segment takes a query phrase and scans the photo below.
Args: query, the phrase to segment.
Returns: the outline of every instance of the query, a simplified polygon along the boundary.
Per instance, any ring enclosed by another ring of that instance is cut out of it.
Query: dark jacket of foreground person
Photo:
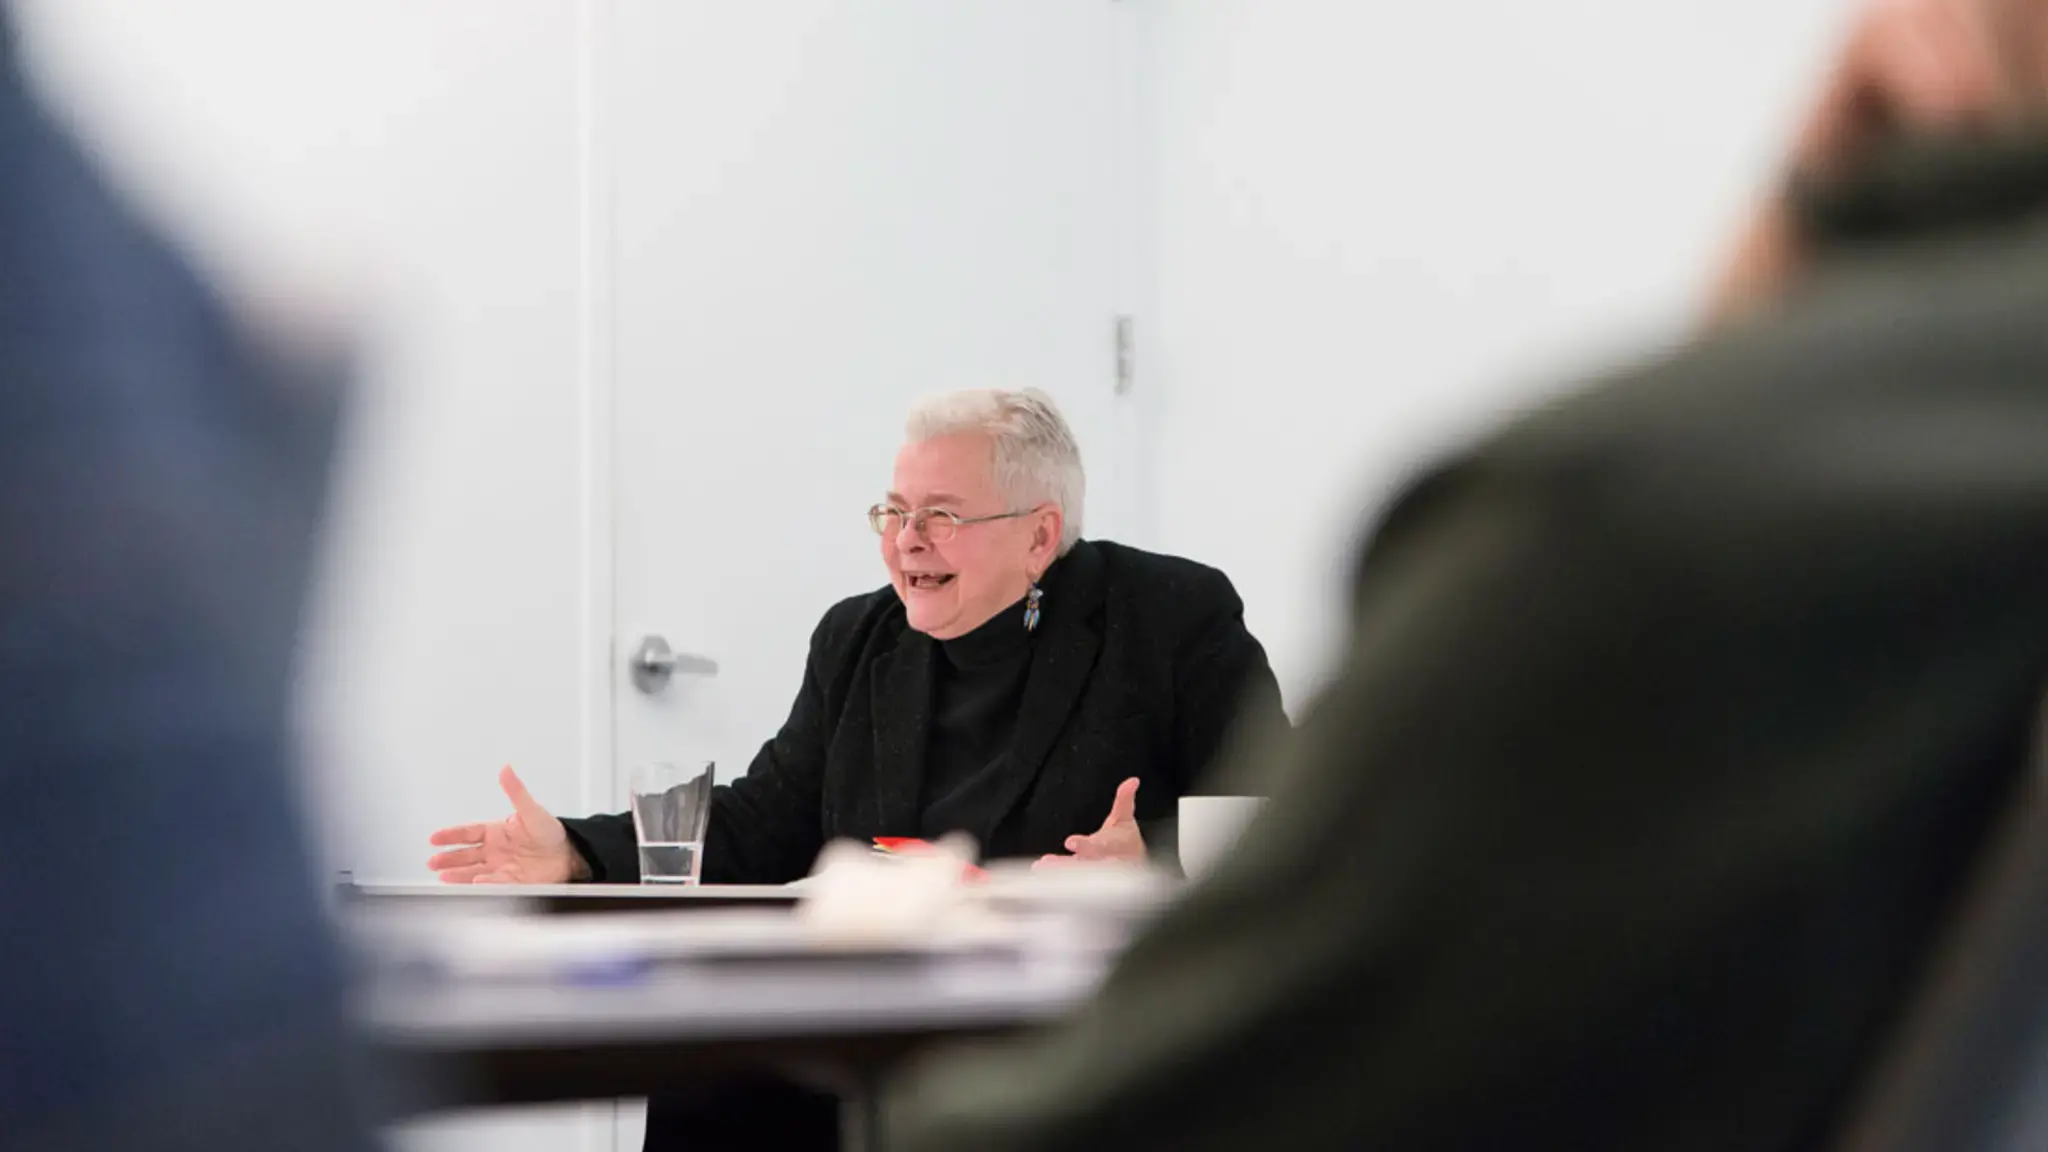
[[[1739,1149],[1819,1148],[1838,1129],[1914,990],[1985,832],[2020,780],[2048,663],[2048,222],[2048,140],[2038,147],[1897,166],[1839,207],[1832,263],[1772,315],[1615,378],[1522,422],[1418,484],[1390,515],[1358,570],[1350,649],[1340,676],[1275,761],[1271,804],[1227,866],[1132,950],[1096,1003],[1046,1039],[980,1056],[948,1051],[896,1090],[887,1113],[892,1146],[905,1149]]]

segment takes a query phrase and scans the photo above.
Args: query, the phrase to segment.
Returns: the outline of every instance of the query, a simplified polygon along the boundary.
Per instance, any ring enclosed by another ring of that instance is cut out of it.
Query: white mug
[[[1264,797],[1215,796],[1188,796],[1180,798],[1178,813],[1179,856],[1183,871],[1189,880],[1198,880],[1227,855],[1247,826],[1266,802]]]

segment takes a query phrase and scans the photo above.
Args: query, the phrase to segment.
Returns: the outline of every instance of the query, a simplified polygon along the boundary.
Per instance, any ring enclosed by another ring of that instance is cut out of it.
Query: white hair
[[[994,480],[1014,511],[1047,502],[1059,507],[1064,517],[1059,552],[1063,557],[1081,537],[1086,478],[1077,440],[1052,398],[1038,389],[1015,391],[976,389],[935,395],[914,403],[905,425],[908,441],[917,443],[955,434],[982,433],[992,440]]]

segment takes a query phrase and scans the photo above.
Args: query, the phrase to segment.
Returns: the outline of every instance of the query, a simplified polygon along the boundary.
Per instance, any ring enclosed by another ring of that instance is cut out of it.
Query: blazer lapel
[[[1099,557],[1085,541],[1063,558],[1045,586],[1042,621],[1022,696],[1010,755],[1013,760],[979,835],[983,848],[1035,782],[1085,689],[1102,645],[1098,611],[1102,595]]]
[[[873,772],[878,827],[884,835],[914,835],[917,829],[932,706],[934,644],[931,639],[906,627],[895,648],[876,662],[871,698],[871,712],[874,735]]]

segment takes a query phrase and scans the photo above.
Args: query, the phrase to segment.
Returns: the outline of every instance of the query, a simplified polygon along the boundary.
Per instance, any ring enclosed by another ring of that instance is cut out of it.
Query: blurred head
[[[906,424],[906,442],[897,455],[891,488],[874,513],[885,564],[913,628],[942,640],[964,635],[1020,599],[1037,579],[1080,538],[1085,478],[1076,439],[1050,397],[1039,391],[972,390],[936,396],[914,405]]]

